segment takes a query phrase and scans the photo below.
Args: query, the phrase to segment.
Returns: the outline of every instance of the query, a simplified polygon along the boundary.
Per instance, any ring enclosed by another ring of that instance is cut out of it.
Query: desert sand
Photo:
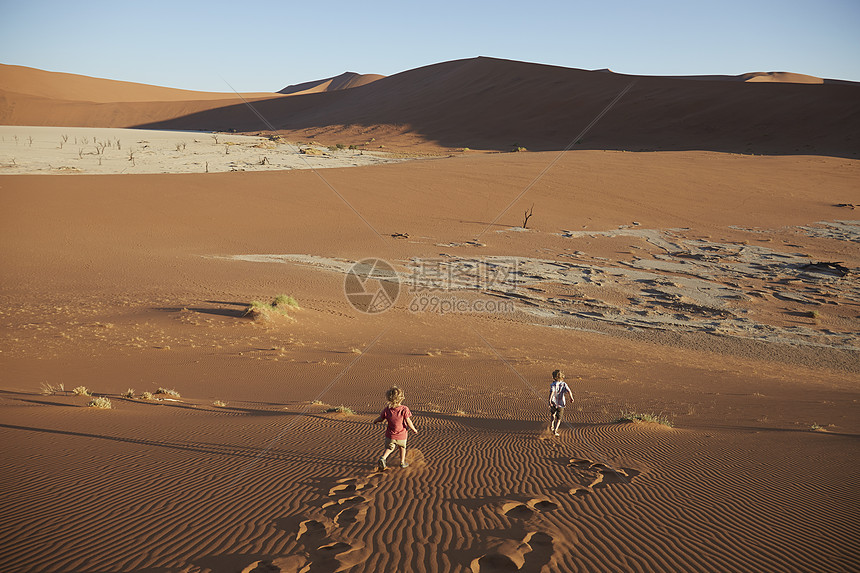
[[[407,90],[404,78],[424,69],[337,91],[279,97],[306,107],[294,120],[310,127],[278,130],[287,140],[314,130],[323,146],[358,141],[391,149],[425,152],[432,160],[331,168],[188,173],[166,146],[160,173],[0,174],[0,429],[2,490],[0,569],[14,572],[489,571],[856,571],[860,566],[858,445],[860,384],[860,217],[860,172],[850,120],[836,122],[846,86],[682,80],[709,98],[724,97],[727,84],[750,106],[729,134],[719,122],[673,128],[671,149],[635,152],[636,133],[603,129],[638,106],[634,87],[590,134],[598,142],[563,150],[574,115],[555,125],[519,116],[507,118],[528,140],[544,142],[545,151],[507,152],[508,138],[487,124],[484,152],[462,151],[476,123],[438,125],[444,138],[414,124],[320,121],[316,105],[345,102],[398,80],[401,109],[421,109],[424,83]],[[787,139],[771,141],[772,154],[741,154],[736,146],[757,138],[757,97],[741,90],[771,89],[785,110],[833,100],[831,121],[801,125],[816,150],[790,152]],[[383,430],[372,424],[392,383],[403,387],[420,433],[409,437],[408,468],[376,471]],[[388,262],[399,289],[393,306],[380,313],[360,313],[345,290],[350,270],[367,258]],[[588,78],[577,93],[605,106],[603,74],[511,63],[506,70],[565,83],[573,76]],[[575,395],[557,439],[547,432],[550,372],[562,368]],[[100,118],[85,102],[69,121],[85,127],[128,128],[115,118],[140,118],[141,100],[108,103],[117,114]],[[244,315],[251,301],[293,296],[300,306],[256,321]],[[677,111],[686,98],[670,91],[649,105]],[[460,64],[436,67],[435,87],[464,72]],[[651,414],[672,424],[619,421],[623,413]],[[193,117],[194,111],[173,128],[223,129]],[[527,86],[501,99],[526,98],[530,106],[543,91]],[[110,410],[86,406],[96,396],[110,399]],[[28,96],[29,114],[39,117],[37,96]],[[243,137],[268,140],[253,127]],[[483,122],[480,109],[459,111]],[[84,385],[94,396],[74,395]]]

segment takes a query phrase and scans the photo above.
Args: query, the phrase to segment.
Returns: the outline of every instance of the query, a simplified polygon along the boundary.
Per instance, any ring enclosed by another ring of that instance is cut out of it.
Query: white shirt
[[[566,383],[562,380],[561,380],[551,382],[550,393],[550,402],[557,407],[565,407],[566,403],[566,398],[565,393],[572,393]]]

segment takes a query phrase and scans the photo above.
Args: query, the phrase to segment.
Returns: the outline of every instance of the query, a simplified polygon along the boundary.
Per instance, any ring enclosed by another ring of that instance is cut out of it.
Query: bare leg
[[[401,450],[401,466],[405,465],[406,461],[406,447],[402,447]]]

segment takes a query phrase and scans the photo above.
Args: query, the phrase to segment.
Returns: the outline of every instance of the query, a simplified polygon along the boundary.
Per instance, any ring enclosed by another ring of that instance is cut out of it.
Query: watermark
[[[450,258],[414,259],[407,263],[407,272],[398,273],[391,264],[382,259],[370,258],[355,263],[348,271],[344,283],[344,292],[351,305],[361,313],[376,314],[386,311],[394,305],[403,286],[407,288],[411,297],[406,303],[407,311],[414,313],[430,312],[439,314],[466,313],[511,313],[515,311],[514,301],[505,296],[514,291],[518,284],[518,258],[491,258],[484,259],[458,259]],[[495,298],[478,298],[455,296],[459,292],[480,292],[492,294]]]
[[[509,292],[516,289],[517,283],[519,260],[515,258],[471,259],[430,258],[432,259],[416,259],[407,278],[407,284],[412,292],[468,290]]]
[[[388,262],[381,259],[367,258],[354,264],[347,273],[344,283],[344,291],[347,299],[353,307],[360,312],[370,314],[377,314],[385,311],[395,304],[400,292],[400,282],[398,274]]]
[[[409,303],[408,310],[413,313],[422,313],[427,312],[440,314],[493,313],[513,313],[515,309],[514,300],[480,299],[473,300],[454,297],[447,297],[434,294],[420,294],[413,297]]]

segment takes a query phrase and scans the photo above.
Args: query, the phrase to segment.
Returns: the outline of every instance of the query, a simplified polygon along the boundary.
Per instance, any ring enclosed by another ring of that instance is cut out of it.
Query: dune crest
[[[204,100],[229,100],[237,97],[233,91],[219,92],[209,92],[188,90],[123,81],[106,79],[68,73],[47,71],[23,66],[0,64],[0,92],[10,92],[19,96],[27,96],[72,102],[110,103],[169,102]],[[276,93],[262,92],[249,92],[241,94],[246,98],[277,97]],[[111,127],[106,124],[99,127]]]
[[[372,143],[376,147],[433,152],[472,149],[505,151],[523,147],[528,150],[609,149],[632,151],[703,150],[752,154],[794,154],[860,157],[860,144],[852,135],[860,131],[860,116],[855,112],[860,86],[851,82],[798,85],[774,80],[794,76],[764,75],[769,81],[689,81],[708,77],[681,78],[636,76],[480,57],[429,65],[371,81],[355,89],[337,89],[356,85],[371,76],[343,76],[296,86],[301,99],[274,93],[259,100],[234,94],[210,94],[180,101],[177,94],[161,95],[162,101],[142,101],[155,98],[146,88],[122,101],[85,102],[77,92],[56,88],[49,90],[13,84],[0,91],[0,123],[11,125],[46,125],[96,127],[133,127],[150,129],[255,132],[272,129],[293,139],[350,144]],[[633,83],[631,90],[580,140],[572,141],[616,96]],[[115,91],[103,101],[121,96]]]
[[[292,95],[335,91],[357,87],[371,83],[385,77],[385,76],[377,74],[360,74],[353,72],[344,72],[343,74],[333,77],[290,85],[278,91],[278,93]]]

